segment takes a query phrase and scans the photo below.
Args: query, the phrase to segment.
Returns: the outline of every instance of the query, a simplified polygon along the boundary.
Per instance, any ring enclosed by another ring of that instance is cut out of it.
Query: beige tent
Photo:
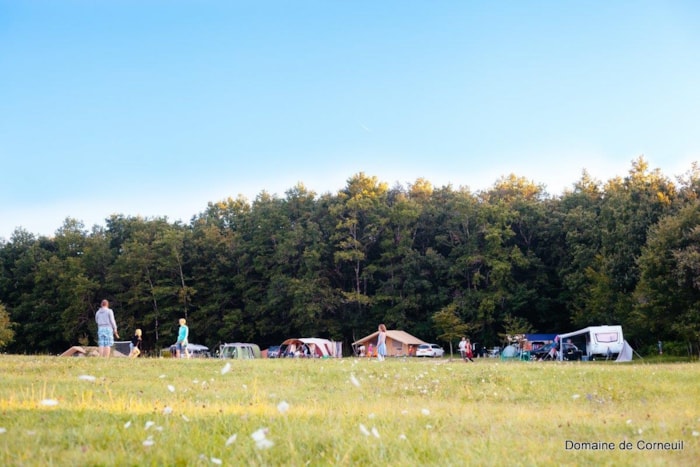
[[[387,356],[406,356],[415,354],[415,350],[418,345],[427,343],[404,331],[398,330],[387,330],[386,347],[387,345]],[[363,345],[368,349],[369,344],[376,346],[378,331],[352,343],[353,349],[357,349]]]

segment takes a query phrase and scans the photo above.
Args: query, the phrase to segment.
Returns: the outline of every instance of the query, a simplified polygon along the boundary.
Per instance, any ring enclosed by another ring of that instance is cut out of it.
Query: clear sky
[[[362,171],[390,184],[406,185],[422,177],[437,185],[467,186],[474,191],[489,188],[501,176],[512,173],[545,185],[551,194],[560,194],[581,178],[583,168],[600,181],[627,174],[633,160],[641,155],[670,178],[685,172],[700,158],[700,1],[522,1],[300,0],[276,1],[81,0],[43,1],[0,0],[0,236],[8,239],[16,227],[51,237],[67,216],[83,221],[88,229],[113,214],[159,216],[187,222],[210,202],[243,195],[252,201],[263,190],[281,197],[300,181],[317,194],[341,190],[352,175]]]

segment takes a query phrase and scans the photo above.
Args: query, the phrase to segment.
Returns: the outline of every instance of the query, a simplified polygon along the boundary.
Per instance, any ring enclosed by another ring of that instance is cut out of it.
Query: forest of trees
[[[501,344],[503,334],[525,332],[564,332],[591,325],[622,324],[627,339],[640,353],[648,352],[662,339],[668,351],[697,354],[700,342],[700,169],[694,164],[686,174],[673,180],[652,169],[642,157],[632,162],[628,175],[603,182],[593,180],[585,171],[571,189],[558,196],[549,195],[542,186],[513,175],[498,179],[490,189],[474,193],[465,188],[434,187],[425,179],[394,188],[362,172],[351,177],[338,193],[318,195],[299,184],[281,198],[262,191],[252,203],[242,197],[211,203],[186,225],[163,218],[144,218],[115,215],[89,230],[77,219],[68,218],[52,237],[36,236],[18,227],[9,239],[0,239],[0,347],[12,353],[58,353],[75,344],[94,345],[96,333],[94,314],[103,298],[110,300],[123,339],[141,327],[146,351],[166,348],[176,340],[178,318],[187,317],[192,341],[214,347],[223,342],[255,342],[265,347],[289,337],[325,337],[349,343],[374,331],[381,321],[391,329],[403,329],[427,341],[438,341],[453,328],[465,330],[473,340],[488,346]]]

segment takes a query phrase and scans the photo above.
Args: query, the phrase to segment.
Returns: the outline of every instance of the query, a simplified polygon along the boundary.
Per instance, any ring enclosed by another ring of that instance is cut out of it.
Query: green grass
[[[505,362],[483,358],[470,365],[458,360],[391,359],[381,363],[365,359],[224,361],[220,360],[118,359],[0,356],[0,465],[218,465],[350,465],[695,465],[700,453],[700,364],[619,364],[600,362]],[[614,442],[614,451],[566,449],[566,440],[578,443]],[[637,442],[683,442],[683,450],[640,450]],[[250,435],[264,427],[273,446],[259,449]],[[632,450],[620,450],[619,443],[632,442]],[[230,363],[231,371],[221,374],[225,363]],[[94,376],[94,381],[81,379],[81,375]],[[284,400],[289,410],[279,411]],[[235,442],[225,444],[235,434]]]

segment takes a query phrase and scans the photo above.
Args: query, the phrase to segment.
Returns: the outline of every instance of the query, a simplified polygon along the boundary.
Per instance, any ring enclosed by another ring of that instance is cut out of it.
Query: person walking
[[[142,336],[142,329],[136,329],[134,335],[131,340],[131,351],[129,357],[131,358],[135,358],[139,356],[141,352]]]
[[[386,355],[386,327],[384,324],[380,324],[378,328],[379,334],[378,332],[377,349],[377,357],[379,361],[383,361]]]
[[[190,356],[188,350],[187,350],[189,330],[185,318],[179,318],[179,324],[178,337],[176,343],[176,358],[180,358],[183,352],[187,359]]]
[[[98,355],[101,357],[110,357],[111,352],[111,348],[114,344],[114,337],[119,338],[118,330],[113,311],[109,306],[109,302],[106,300],[102,300],[100,309],[96,313],[95,318],[98,328]]]

